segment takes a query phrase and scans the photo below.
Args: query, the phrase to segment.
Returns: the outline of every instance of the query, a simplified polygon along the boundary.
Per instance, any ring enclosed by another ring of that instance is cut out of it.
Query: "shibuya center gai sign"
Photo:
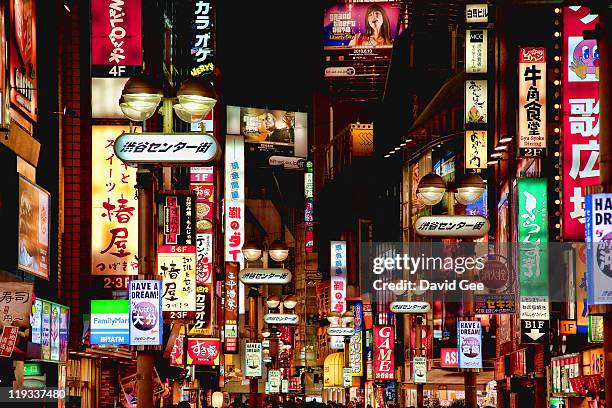
[[[239,272],[239,279],[242,283],[251,285],[256,284],[286,284],[290,282],[292,275],[290,271],[286,269],[268,269],[246,268]]]
[[[114,145],[114,151],[117,157],[129,165],[148,164],[159,164],[169,166],[177,166],[189,164],[203,164],[214,160],[220,153],[219,145],[214,137],[203,133],[180,133],[174,134],[152,133],[125,133],[117,138]]]

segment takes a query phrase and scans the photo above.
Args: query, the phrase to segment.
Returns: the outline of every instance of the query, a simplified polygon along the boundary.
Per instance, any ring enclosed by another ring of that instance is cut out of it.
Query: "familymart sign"
[[[129,344],[129,300],[91,300],[91,320],[90,325],[91,329],[90,340],[91,344],[110,345]]]

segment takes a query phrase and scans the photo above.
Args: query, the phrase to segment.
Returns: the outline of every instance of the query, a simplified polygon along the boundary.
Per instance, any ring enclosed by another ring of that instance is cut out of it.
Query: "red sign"
[[[587,7],[578,6],[563,8],[563,73],[562,84],[563,105],[562,109],[563,123],[563,167],[564,239],[585,240],[584,218],[585,187],[599,184],[599,54],[596,39],[586,40],[582,37],[584,30],[594,30],[598,19],[597,15],[591,15]]]
[[[184,363],[184,343],[185,335],[181,332],[176,338],[170,356],[170,365],[182,367]]]
[[[214,182],[214,167],[210,166],[206,167],[190,167],[190,181],[193,183],[210,183]],[[212,117],[212,110],[206,118]]]
[[[457,348],[441,348],[440,352],[440,367],[458,367],[458,355]]]
[[[131,76],[140,72],[142,60],[141,0],[91,0],[91,27],[92,37],[91,56],[92,72],[93,76],[116,77]]]
[[[196,203],[207,202],[212,202],[214,199],[214,192],[213,188],[214,188],[212,183],[190,183],[190,191],[196,195]]]
[[[221,344],[220,339],[212,338],[203,339],[197,338],[198,339],[188,338],[187,343],[187,364],[202,365],[219,365],[220,360]]]
[[[0,340],[0,357],[9,357],[11,356],[15,346],[19,329],[17,326],[4,326]]]
[[[374,325],[374,376],[375,380],[394,380],[394,327],[389,325]]]
[[[34,0],[10,0],[10,7],[10,99],[11,103],[33,121],[37,121],[37,98],[36,94],[37,84],[36,38],[36,9]]]

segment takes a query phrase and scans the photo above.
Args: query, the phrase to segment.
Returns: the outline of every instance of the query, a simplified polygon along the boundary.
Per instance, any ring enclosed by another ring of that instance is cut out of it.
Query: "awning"
[[[342,371],[344,366],[344,356],[342,352],[329,354],[324,361],[324,379],[323,388],[343,387],[343,375]]]

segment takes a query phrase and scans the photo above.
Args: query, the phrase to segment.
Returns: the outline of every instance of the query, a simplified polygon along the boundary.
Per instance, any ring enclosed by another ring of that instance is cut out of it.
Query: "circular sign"
[[[153,329],[157,324],[158,315],[156,306],[149,302],[140,302],[135,304],[132,308],[131,318],[134,326],[138,329],[142,331],[147,331]]]
[[[263,268],[245,268],[239,272],[239,278],[242,283],[251,285],[258,284],[286,284],[291,281],[292,275],[290,271],[286,269],[278,268],[267,269]]]
[[[461,353],[465,356],[469,358],[473,358],[477,357],[480,353],[480,343],[478,338],[472,336],[468,336],[463,338],[461,349]]]
[[[394,313],[425,313],[430,310],[430,306],[428,302],[418,301],[395,301],[390,304],[390,310]]]
[[[484,264],[484,268],[478,272],[480,282],[482,282],[488,289],[497,290],[502,290],[508,287],[511,282],[510,279],[510,274],[506,263],[496,259],[487,259]]]

